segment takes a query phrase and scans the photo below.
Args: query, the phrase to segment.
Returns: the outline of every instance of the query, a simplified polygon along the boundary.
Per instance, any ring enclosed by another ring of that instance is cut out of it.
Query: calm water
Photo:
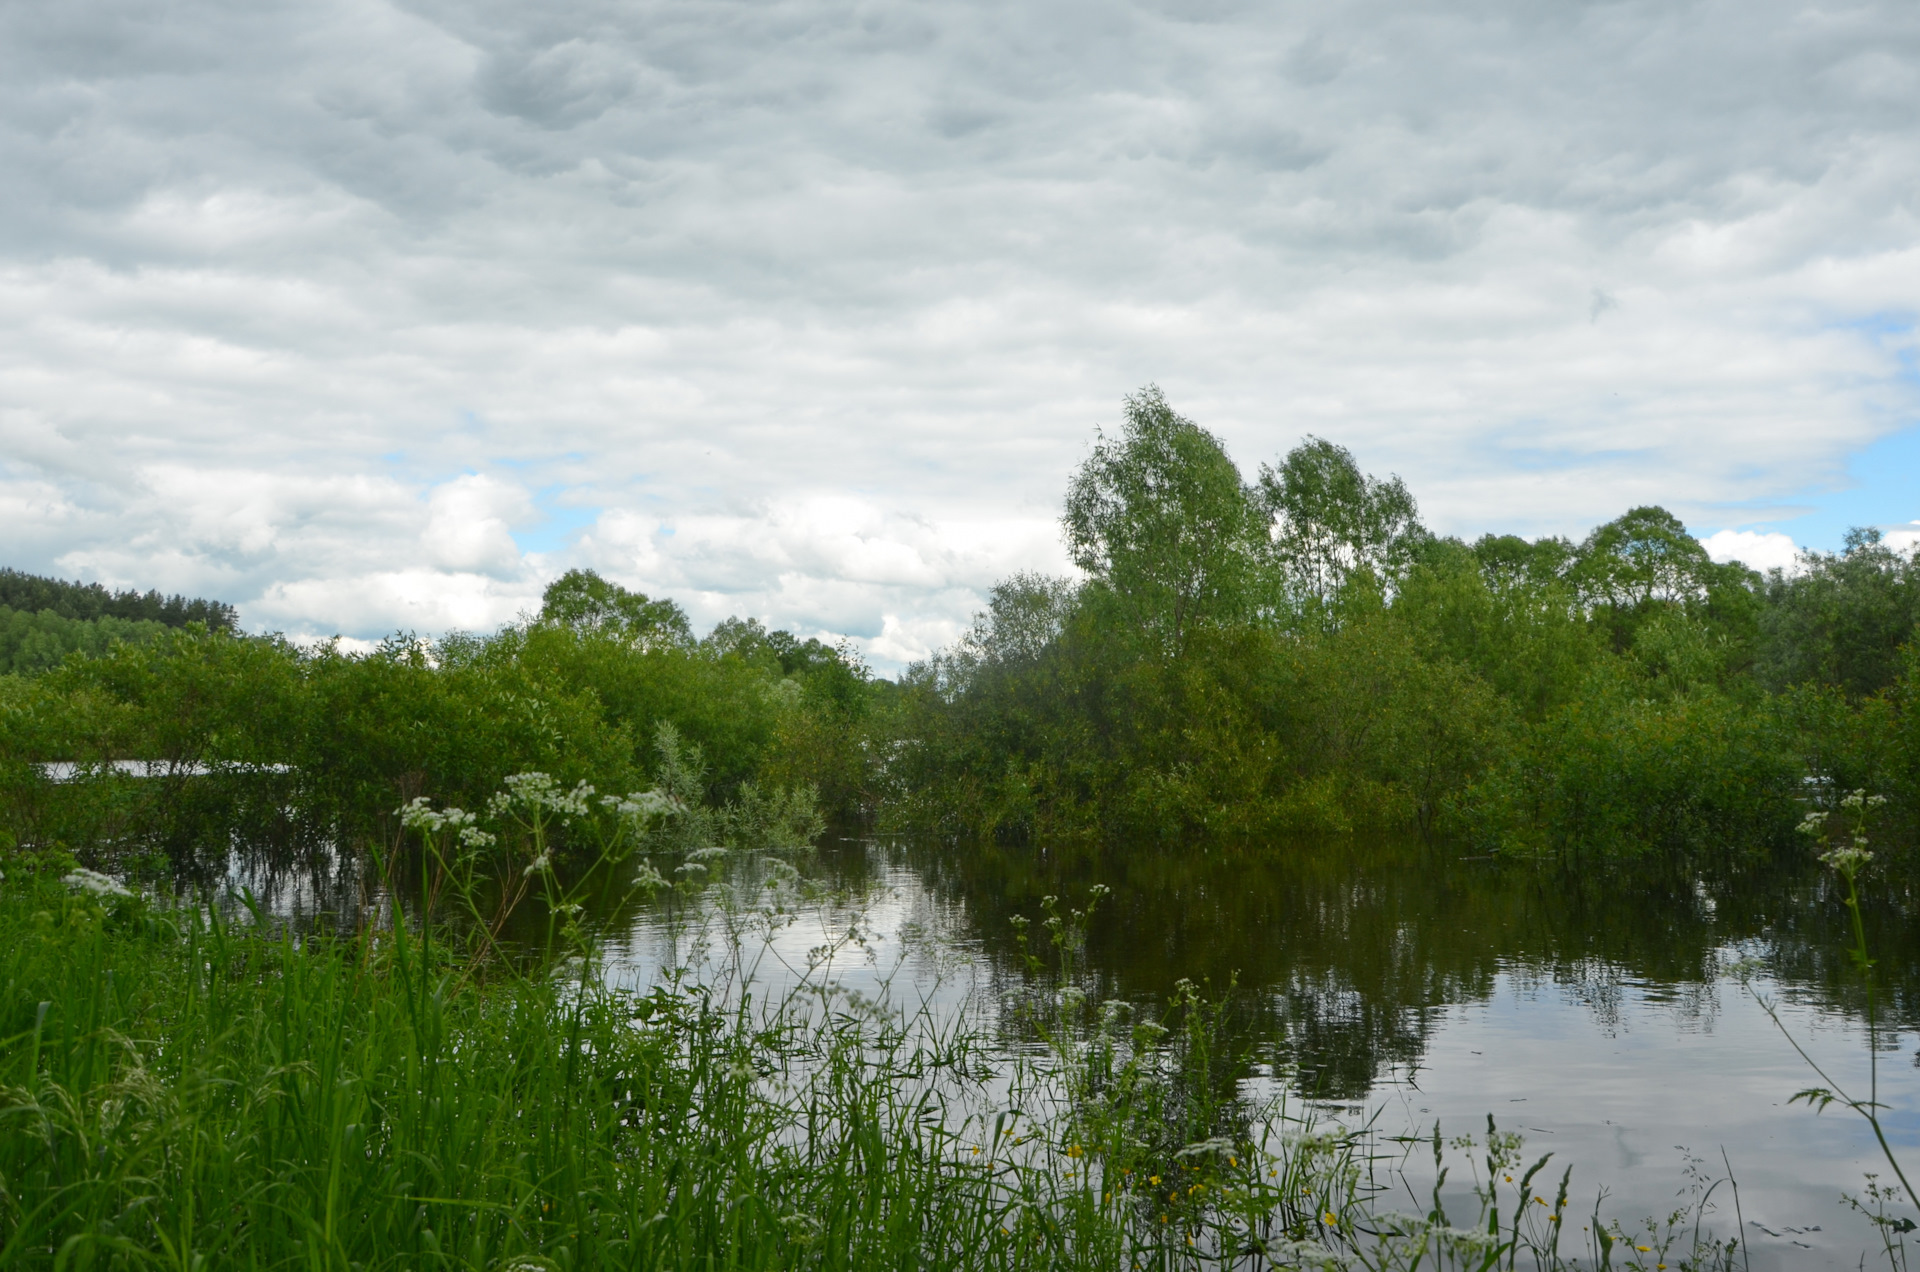
[[[1843,955],[1845,913],[1821,868],[1802,858],[1690,872],[1653,865],[1588,874],[1481,860],[1415,842],[1296,844],[1254,849],[1103,851],[892,843],[837,835],[805,866],[819,889],[794,897],[776,920],[688,903],[643,905],[602,914],[617,975],[638,983],[693,958],[729,923],[743,929],[763,995],[780,992],[832,948],[832,963],[811,973],[902,1009],[966,1014],[1010,1050],[1032,1044],[1002,1005],[1022,984],[1015,918],[1041,921],[1043,897],[1082,906],[1096,883],[1111,889],[1087,924],[1083,974],[1095,999],[1125,999],[1150,1012],[1185,978],[1229,996],[1249,1091],[1279,1082],[1350,1123],[1371,1118],[1384,1135],[1440,1123],[1448,1134],[1483,1131],[1488,1113],[1528,1138],[1529,1158],[1548,1150],[1573,1167],[1576,1199],[1607,1189],[1606,1213],[1631,1222],[1674,1209],[1687,1154],[1733,1165],[1755,1268],[1854,1268],[1873,1240],[1870,1225],[1839,1202],[1880,1165],[1864,1122],[1841,1110],[1817,1116],[1788,1097],[1817,1081],[1736,977],[1735,964],[1750,962],[1752,987],[1778,1000],[1789,1028],[1835,1080],[1865,1092],[1868,1065],[1861,993]],[[1897,1144],[1920,1161],[1920,946],[1905,887],[1883,880],[1868,916],[1887,985],[1879,1083]],[[307,909],[327,890],[323,878],[298,886],[282,874],[281,908]],[[1738,1226],[1730,1204],[1716,1218],[1722,1233]]]

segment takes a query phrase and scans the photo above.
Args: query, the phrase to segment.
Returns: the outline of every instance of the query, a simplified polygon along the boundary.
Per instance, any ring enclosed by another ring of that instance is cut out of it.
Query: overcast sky
[[[23,0],[0,9],[0,565],[233,600],[246,627],[306,634],[487,629],[536,603],[541,584],[574,563],[684,604],[701,627],[732,612],[855,640],[885,669],[949,640],[992,581],[1017,568],[1063,568],[1056,515],[1067,476],[1128,391],[1150,382],[1226,441],[1249,475],[1312,432],[1349,446],[1369,470],[1402,474],[1437,530],[1577,534],[1637,503],[1664,503],[1718,549],[1774,564],[1793,542],[1833,548],[1847,525],[1919,519],[1920,4],[1458,1],[865,3],[602,0]]]

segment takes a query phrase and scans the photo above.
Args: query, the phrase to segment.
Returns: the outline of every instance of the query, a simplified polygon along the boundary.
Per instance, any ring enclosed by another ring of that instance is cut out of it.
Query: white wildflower
[[[101,897],[130,897],[134,894],[121,883],[104,874],[85,868],[78,868],[63,877],[63,882],[75,890],[88,892]]]
[[[1853,874],[1873,860],[1873,854],[1865,846],[1864,839],[1838,845],[1820,856],[1821,861],[1844,874]]]
[[[1336,1251],[1315,1242],[1278,1239],[1268,1242],[1267,1256],[1280,1267],[1323,1270],[1346,1269],[1356,1266],[1353,1256],[1345,1252]]]
[[[431,809],[429,799],[425,796],[416,798],[395,811],[406,829],[432,833],[440,828],[442,817]]]
[[[516,804],[528,809],[547,808],[563,817],[584,816],[589,810],[589,803],[595,789],[583,780],[570,791],[562,791],[550,775],[537,771],[510,775],[503,780],[508,790],[495,796],[489,806],[497,812],[506,811]]]

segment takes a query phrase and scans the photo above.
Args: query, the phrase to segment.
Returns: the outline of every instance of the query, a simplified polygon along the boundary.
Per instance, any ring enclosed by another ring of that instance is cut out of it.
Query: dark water
[[[1045,897],[1063,912],[1108,889],[1087,920],[1075,972],[1095,1001],[1121,998],[1151,1013],[1186,979],[1228,1002],[1248,1093],[1283,1087],[1332,1115],[1392,1134],[1440,1123],[1447,1134],[1482,1131],[1488,1114],[1573,1170],[1577,1198],[1608,1190],[1605,1212],[1631,1223],[1673,1210],[1690,1155],[1739,1179],[1741,1216],[1726,1204],[1713,1219],[1724,1234],[1743,1224],[1755,1268],[1852,1267],[1876,1244],[1871,1227],[1839,1201],[1884,1167],[1863,1121],[1840,1109],[1818,1115],[1788,1099],[1819,1080],[1756,1003],[1755,992],[1774,999],[1789,1030],[1834,1079],[1864,1094],[1869,1080],[1864,987],[1846,959],[1846,914],[1831,876],[1807,855],[1688,868],[1655,861],[1601,870],[1477,860],[1414,840],[1125,851],[888,842],[838,835],[802,866],[812,885],[767,893],[749,868],[707,895],[607,909],[600,916],[617,975],[637,982],[728,948],[749,949],[760,993],[828,977],[865,998],[946,1018],[962,1012],[1011,1051],[1030,1043],[1002,1006],[1027,976],[1017,919],[1045,956]],[[1895,1145],[1920,1162],[1920,943],[1905,882],[1883,872],[1866,910],[1883,984],[1878,1081]],[[304,909],[328,889],[319,876],[280,903]]]

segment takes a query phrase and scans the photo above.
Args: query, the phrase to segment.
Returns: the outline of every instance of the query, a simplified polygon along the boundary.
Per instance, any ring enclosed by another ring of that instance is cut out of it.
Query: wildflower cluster
[[[1856,790],[1839,800],[1839,807],[1846,825],[1837,839],[1830,838],[1828,830],[1829,816],[1821,811],[1809,811],[1796,829],[1825,847],[1819,859],[1849,880],[1874,859],[1863,830],[1867,814],[1887,803],[1884,796],[1867,794],[1864,790]]]
[[[123,884],[107,875],[85,868],[77,868],[64,876],[62,881],[70,888],[104,898],[127,898],[134,894]]]
[[[489,847],[495,843],[495,835],[479,828],[477,815],[452,806],[435,812],[426,797],[418,797],[396,811],[404,828],[428,835],[444,831],[454,834],[462,845],[474,849]]]
[[[642,826],[658,817],[685,812],[686,805],[674,796],[657,789],[631,793],[623,797],[610,795],[601,797],[600,804],[619,816]]]
[[[564,820],[588,815],[594,788],[583,780],[570,791],[563,790],[550,775],[540,772],[526,772],[507,776],[503,781],[507,789],[494,795],[489,802],[489,811],[497,815],[523,810],[538,815],[543,811],[551,812]]]

